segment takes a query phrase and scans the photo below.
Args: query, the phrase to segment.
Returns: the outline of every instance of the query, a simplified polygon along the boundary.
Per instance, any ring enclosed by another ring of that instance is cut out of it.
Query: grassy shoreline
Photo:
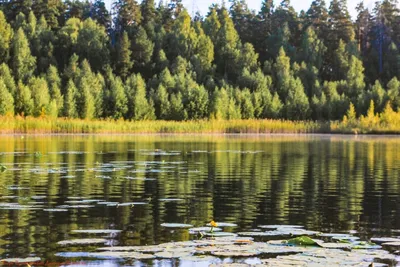
[[[232,134],[267,134],[288,133],[301,134],[320,133],[343,134],[400,134],[400,127],[387,126],[387,127],[377,124],[364,125],[363,121],[355,121],[350,124],[346,121],[340,122],[289,121],[283,120],[235,120],[225,121],[211,120],[189,121],[135,121],[113,120],[109,119],[101,120],[86,120],[62,118],[57,119],[46,117],[36,118],[32,117],[8,116],[0,116],[0,134],[105,134],[135,134],[158,133],[165,133],[169,134],[176,133]]]

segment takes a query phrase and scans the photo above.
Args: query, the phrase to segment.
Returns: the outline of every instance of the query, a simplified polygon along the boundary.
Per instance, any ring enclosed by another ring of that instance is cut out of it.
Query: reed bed
[[[266,134],[289,133],[296,134],[319,133],[356,134],[400,134],[400,113],[393,113],[390,122],[382,116],[375,115],[375,117],[361,117],[355,120],[349,121],[348,120],[327,122],[303,121],[271,120],[210,120],[188,121],[132,121],[107,119],[99,120],[86,120],[65,118],[6,116],[0,116],[0,134],[113,134],[119,134],[174,133],[185,134],[183,133],[210,134]]]
[[[249,133],[253,134],[264,133],[316,133],[329,132],[329,124],[307,121],[264,120],[235,120],[223,121],[211,120],[189,121],[131,121],[106,119],[102,120],[86,120],[63,118],[56,118],[42,117],[38,118],[32,117],[20,117],[2,116],[0,119],[0,133],[7,134],[33,134],[64,133],[68,134],[111,133],[115,134],[132,133],[218,133]]]

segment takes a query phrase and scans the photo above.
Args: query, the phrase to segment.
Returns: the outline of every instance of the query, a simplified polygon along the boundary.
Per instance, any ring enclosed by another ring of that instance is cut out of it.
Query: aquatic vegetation
[[[208,222],[207,226],[212,226],[212,222],[215,225],[215,224],[219,227],[235,227],[238,225],[234,223],[222,222],[215,222],[213,221],[209,223]],[[217,226],[213,226],[215,227]]]
[[[41,258],[37,257],[28,257],[26,258],[10,258],[0,259],[0,262],[3,262],[7,264],[16,263],[32,263],[41,261]]]
[[[81,229],[79,230],[72,230],[72,233],[76,233],[93,234],[117,234],[121,232],[121,230],[109,229]]]
[[[3,165],[0,164],[0,173],[2,173],[6,171],[7,169],[7,167]]]
[[[108,242],[107,239],[97,238],[87,238],[85,239],[78,239],[66,240],[57,242],[57,244],[65,246],[80,245],[84,245],[99,244],[103,244]]]
[[[190,224],[174,223],[165,223],[161,224],[162,227],[173,228],[190,228],[194,226]]]

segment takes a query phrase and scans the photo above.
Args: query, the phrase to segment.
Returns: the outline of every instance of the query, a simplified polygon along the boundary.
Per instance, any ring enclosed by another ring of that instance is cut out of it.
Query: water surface
[[[97,229],[116,229],[122,232],[103,234],[109,240],[107,245],[148,245],[174,241],[183,241],[198,238],[189,234],[187,230],[162,227],[162,223],[180,223],[203,226],[211,220],[235,223],[239,225],[228,231],[247,231],[265,224],[299,224],[311,230],[330,232],[355,232],[364,240],[376,236],[400,236],[395,230],[400,228],[400,138],[394,137],[325,136],[321,135],[301,136],[292,135],[260,136],[227,136],[218,135],[202,136],[180,135],[172,136],[108,135],[62,136],[0,136],[0,164],[7,168],[0,176],[0,258],[37,256],[47,260],[61,261],[54,254],[67,250],[56,243],[63,240],[94,236],[73,232],[74,230]],[[79,251],[83,248],[68,248],[69,251]],[[117,264],[105,260],[102,264]]]

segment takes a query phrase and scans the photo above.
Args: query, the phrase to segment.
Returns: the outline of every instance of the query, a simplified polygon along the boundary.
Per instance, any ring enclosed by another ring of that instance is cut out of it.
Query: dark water
[[[110,242],[120,245],[146,245],[194,238],[185,230],[173,230],[161,227],[161,223],[186,223],[201,227],[211,220],[237,223],[235,231],[252,229],[261,224],[300,224],[311,230],[319,230],[327,232],[347,232],[355,229],[363,239],[375,236],[393,236],[392,229],[400,229],[400,138],[390,137],[307,136],[186,136],[0,136],[0,163],[8,169],[0,175],[0,258],[38,256],[47,260],[56,260],[55,254],[61,250],[57,241],[80,237],[70,232],[77,229],[118,229],[123,231]],[[123,206],[108,206],[97,202],[77,203],[90,199],[121,203],[145,201],[145,205]],[[56,208],[62,205],[84,205],[93,205],[86,207],[68,208],[68,212],[49,212],[42,209]],[[182,201],[164,201],[169,198],[178,198]]]

